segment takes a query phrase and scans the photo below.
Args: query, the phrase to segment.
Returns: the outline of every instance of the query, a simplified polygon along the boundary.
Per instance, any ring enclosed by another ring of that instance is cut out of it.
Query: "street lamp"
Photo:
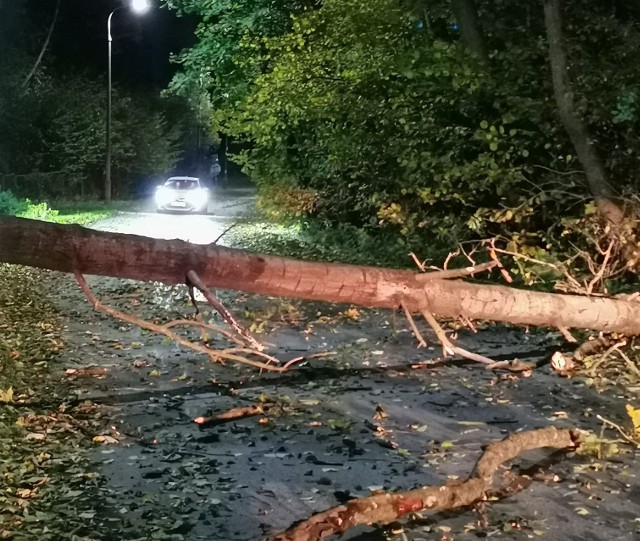
[[[105,202],[110,203],[112,194],[111,171],[111,121],[112,99],[112,46],[111,21],[114,13],[125,6],[119,6],[110,13],[107,20],[108,61],[108,84],[107,107],[106,144],[106,156],[105,175],[104,194]],[[142,14],[147,11],[150,7],[148,0],[130,0],[129,6],[132,11],[137,14]]]

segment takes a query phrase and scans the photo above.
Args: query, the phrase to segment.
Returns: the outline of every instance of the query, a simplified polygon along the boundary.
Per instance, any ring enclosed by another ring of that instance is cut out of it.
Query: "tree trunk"
[[[413,313],[425,311],[444,317],[461,317],[504,322],[521,325],[533,325],[613,331],[631,335],[640,334],[640,303],[621,300],[534,292],[495,285],[480,285],[457,280],[439,279],[412,271],[302,261],[287,258],[273,257],[213,245],[201,246],[178,240],[168,241],[133,235],[99,232],[77,226],[63,225],[10,217],[0,217],[0,261],[67,272],[78,271],[82,273],[172,284],[185,283],[187,271],[192,270],[209,286],[262,294],[395,309],[402,304]]]
[[[462,38],[467,48],[483,61],[488,61],[488,55],[486,45],[475,2],[475,0],[451,0],[452,4],[452,10],[460,27]]]
[[[31,70],[26,77],[22,84],[25,89],[33,76],[36,72],[43,58],[51,38],[58,17],[60,5],[60,0],[57,1],[53,17],[45,41],[44,41],[39,54],[34,65]]]
[[[568,71],[566,53],[563,41],[561,0],[544,0],[544,13],[549,52],[549,58],[551,69],[554,95],[561,121],[575,149],[578,159],[584,170],[589,188],[596,202],[597,207],[601,215],[611,224],[616,227],[623,223],[624,215],[623,209],[615,202],[616,196],[615,190],[607,180],[605,169],[596,149],[592,143],[588,128],[575,111],[574,96]]]

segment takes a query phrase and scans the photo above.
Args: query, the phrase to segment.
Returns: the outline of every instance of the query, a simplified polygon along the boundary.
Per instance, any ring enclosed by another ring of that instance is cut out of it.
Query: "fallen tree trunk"
[[[56,224],[10,217],[0,217],[0,262],[31,266],[53,270],[177,284],[187,282],[187,273],[194,270],[206,285],[268,295],[395,309],[402,306],[414,314],[428,312],[444,317],[491,320],[513,324],[600,330],[635,335],[640,334],[640,303],[616,299],[535,292],[497,285],[475,284],[457,280],[437,278],[437,273],[427,274],[380,268],[312,262],[262,255],[215,245],[201,246],[178,240],[162,240],[139,236],[95,231],[78,226]]]

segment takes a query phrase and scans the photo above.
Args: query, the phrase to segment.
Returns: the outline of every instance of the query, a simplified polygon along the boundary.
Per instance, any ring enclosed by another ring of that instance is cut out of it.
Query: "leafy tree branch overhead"
[[[603,156],[601,176],[616,200],[636,191],[638,150],[636,100],[639,72],[628,61],[640,45],[636,8],[596,2],[553,2],[558,25],[560,42],[550,36],[543,3],[470,0],[430,2],[390,2],[385,0],[282,4],[271,3],[267,12],[260,2],[217,2],[213,4],[183,0],[171,0],[169,6],[202,18],[195,46],[179,55],[180,71],[171,85],[175,93],[196,83],[212,102],[211,127],[246,142],[235,158],[258,181],[266,205],[275,195],[277,208],[285,193],[312,192],[315,204],[290,205],[284,210],[332,224],[345,223],[397,235],[401,243],[414,248],[435,237],[444,245],[499,233],[524,249],[548,253],[550,244],[563,250],[566,221],[590,216],[587,200],[600,192],[591,180],[593,164],[567,126],[565,109],[553,96],[573,93],[573,115],[590,134],[593,153]],[[570,86],[561,90],[552,76],[557,55],[548,49],[548,42],[562,44]]]

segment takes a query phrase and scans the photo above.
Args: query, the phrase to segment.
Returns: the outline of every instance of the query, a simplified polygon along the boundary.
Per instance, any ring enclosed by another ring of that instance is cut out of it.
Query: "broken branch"
[[[212,350],[203,345],[195,343],[170,330],[170,324],[164,325],[158,325],[102,304],[94,295],[82,274],[76,271],[74,274],[78,283],[95,310],[125,322],[167,337],[178,344],[193,351],[206,355],[213,362],[223,362],[223,360],[229,360],[252,366],[261,369],[278,372],[287,371],[279,365],[275,366],[271,364],[252,360],[236,354],[232,352],[229,353],[224,350]],[[261,352],[251,351],[255,354],[259,354]]]
[[[424,310],[422,313],[425,318],[434,331],[438,339],[442,345],[445,356],[455,354],[472,361],[488,365],[493,365],[494,361],[487,357],[468,351],[453,344],[446,335],[446,334],[433,315],[428,310]]]
[[[239,420],[245,418],[265,414],[265,409],[259,405],[254,405],[250,406],[233,408],[220,414],[213,416],[201,416],[194,419],[193,422],[201,427],[210,426],[214,426],[225,423]]]
[[[404,302],[401,302],[400,305],[402,308],[408,321],[413,333],[415,337],[418,341],[418,348],[423,348],[427,346],[427,342],[422,336],[416,325],[414,320],[409,310],[406,306]]]
[[[399,493],[387,493],[352,500],[347,503],[317,514],[289,529],[269,537],[266,541],[316,541],[337,534],[341,534],[359,525],[388,524],[404,517],[409,514],[425,510],[434,511],[455,509],[468,506],[485,499],[486,493],[493,489],[493,477],[503,463],[513,460],[523,452],[535,449],[546,448],[573,450],[582,439],[582,433],[570,429],[560,430],[552,427],[542,429],[517,433],[509,436],[504,440],[491,443],[478,461],[471,476],[461,484],[426,487]]]
[[[191,298],[194,305],[197,311],[197,306],[191,288],[196,287],[204,295],[208,303],[218,311],[226,323],[230,325],[234,330],[248,342],[251,347],[259,351],[265,350],[264,346],[257,341],[249,332],[248,330],[241,325],[207,287],[195,271],[191,270],[186,273],[187,284],[190,290]]]
[[[476,265],[463,268],[448,270],[440,270],[416,275],[416,282],[421,283],[431,280],[453,279],[472,276],[478,273],[487,271],[499,266],[501,264],[496,259],[491,261]]]

